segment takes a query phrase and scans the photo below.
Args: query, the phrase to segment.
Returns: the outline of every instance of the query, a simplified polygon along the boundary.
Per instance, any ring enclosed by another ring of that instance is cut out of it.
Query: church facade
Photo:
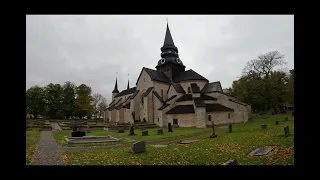
[[[141,121],[145,121],[149,123],[154,123],[161,127],[167,127],[168,123],[182,127],[191,127],[204,128],[212,124],[212,120],[216,124],[241,123],[246,122],[251,118],[251,106],[247,104],[238,101],[233,97],[229,96],[223,92],[220,82],[209,82],[207,79],[191,69],[187,70],[179,57],[178,49],[174,44],[168,24],[163,47],[161,47],[161,58],[156,65],[155,70],[143,67],[137,80],[135,87],[130,88],[128,83],[127,89],[119,92],[116,79],[114,90],[112,92],[112,101],[104,113],[104,119],[109,122],[126,123],[134,123],[135,120]]]

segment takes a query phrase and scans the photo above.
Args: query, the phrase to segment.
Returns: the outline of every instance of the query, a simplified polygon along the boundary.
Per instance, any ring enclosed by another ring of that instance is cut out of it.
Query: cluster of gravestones
[[[286,137],[290,136],[289,126],[285,126],[284,129],[284,136]],[[261,127],[262,132],[263,131],[267,130],[268,125],[266,124],[262,124]],[[275,121],[275,125],[279,125],[279,121]],[[288,117],[286,117],[284,121],[284,122],[288,121]]]

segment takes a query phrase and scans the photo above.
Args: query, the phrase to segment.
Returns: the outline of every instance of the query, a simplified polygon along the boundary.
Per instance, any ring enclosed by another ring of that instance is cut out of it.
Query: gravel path
[[[50,122],[52,129],[52,131],[62,131],[62,129],[57,122]]]
[[[42,131],[40,137],[39,141],[36,148],[36,153],[33,160],[33,165],[64,165],[64,164],[61,158],[61,153],[63,150],[64,149],[60,146],[58,146],[52,135],[52,131]]]
[[[130,147],[133,145],[131,144],[118,144],[118,145],[100,146],[96,146],[78,147],[65,147],[63,148],[67,151],[74,151],[89,150],[104,149],[117,148],[121,148]],[[189,138],[205,134],[211,133],[213,131],[211,130],[207,131],[201,132],[200,133],[196,133],[189,135],[181,136],[172,138],[156,140],[149,141],[145,141],[147,145],[148,144],[150,145],[152,144],[167,143],[173,141],[179,140],[187,138]]]

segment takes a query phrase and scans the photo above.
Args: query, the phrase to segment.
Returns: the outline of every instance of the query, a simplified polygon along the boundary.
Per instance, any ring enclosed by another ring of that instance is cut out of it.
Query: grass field
[[[202,135],[188,139],[196,139],[201,141],[188,145],[179,145],[175,143],[171,143],[165,148],[154,148],[148,145],[146,153],[136,154],[128,154],[130,148],[80,151],[63,153],[62,157],[66,164],[71,165],[220,165],[231,159],[237,159],[241,165],[294,165],[294,119],[289,115],[280,114],[278,115],[269,115],[269,118],[264,119],[259,116],[255,116],[253,122],[233,125],[233,133],[228,133],[226,129],[222,129],[217,128],[217,133],[218,137],[213,139],[208,138],[210,135]],[[266,156],[260,157],[248,157],[249,153],[259,147],[274,147],[275,149]],[[287,124],[290,128],[291,136],[285,138],[283,129]],[[268,125],[268,130],[262,132],[259,127],[264,123]],[[282,122],[287,115],[290,121]],[[275,125],[277,119],[281,124]]]
[[[210,128],[201,129],[193,128],[177,128],[172,130],[174,130],[174,132],[168,133],[166,128],[165,130],[164,128],[164,134],[162,135],[157,135],[156,133],[157,129],[147,129],[148,131],[149,136],[142,136],[141,134],[141,130],[136,128],[135,132],[136,136],[129,136],[129,131],[125,131],[125,133],[116,133],[108,132],[104,130],[95,130],[90,132],[85,135],[90,136],[105,136],[109,135],[116,138],[124,138],[129,137],[127,138],[133,139],[137,141],[141,140],[148,141],[152,140],[165,139],[179,136],[188,135],[194,133],[206,131],[210,130]],[[64,139],[64,136],[71,136],[71,130],[65,130],[67,131],[59,132],[53,132],[53,135],[58,144],[62,145],[63,146],[101,146],[114,144],[133,143],[131,142],[125,141],[121,142],[103,143],[99,143],[77,144],[67,144]]]
[[[35,151],[36,145],[40,137],[40,131],[38,130],[29,130],[31,131],[26,131],[26,164],[30,164],[34,155]]]

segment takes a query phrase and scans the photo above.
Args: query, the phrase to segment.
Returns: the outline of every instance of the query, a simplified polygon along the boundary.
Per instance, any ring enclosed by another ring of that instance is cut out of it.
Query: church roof
[[[115,102],[115,98],[109,105],[109,106]]]
[[[166,114],[182,114],[195,113],[193,105],[178,105],[169,110]]]
[[[220,81],[216,81],[218,82],[214,82],[208,83],[206,84],[201,91],[201,93],[208,93],[213,92],[220,91],[219,89],[219,85],[222,90],[221,86]]]
[[[111,92],[114,93],[119,93],[117,83],[117,77],[116,79],[115,86],[113,91]]]
[[[123,108],[130,109],[130,102],[128,103],[127,104],[123,106]]]
[[[191,69],[187,71],[185,71],[180,73],[179,76],[175,77],[174,76],[173,82],[177,83],[178,82],[182,81],[195,80],[204,80],[208,82],[210,82],[207,79],[202,76]]]
[[[118,94],[114,97],[120,97],[125,95],[132,94],[136,91],[136,87],[132,87],[134,88],[126,89],[122,91]]]
[[[201,94],[202,99],[205,100],[217,100],[217,98],[203,94]]]
[[[172,96],[165,101],[166,102],[168,102],[175,98],[177,95],[174,95]]]
[[[164,102],[164,101],[160,95],[155,91],[152,91],[155,96],[160,100],[158,101]]]
[[[177,99],[176,102],[186,101],[190,101],[194,98],[192,98],[192,94],[184,94],[184,95]],[[200,97],[204,100],[217,100],[217,98],[203,94],[202,93]]]
[[[169,106],[171,104],[165,104],[158,109],[158,110],[162,110]]]
[[[173,83],[172,81],[171,86],[173,86],[177,93],[186,93],[183,88],[179,83]],[[169,91],[170,87],[169,85],[168,91]]]
[[[246,106],[249,105],[242,102],[237,101],[230,99],[229,100],[229,101],[239,104]]]
[[[229,111],[234,111],[234,109],[229,108],[220,104],[216,104],[217,103],[213,104],[206,104],[206,112],[214,112]]]
[[[142,69],[138,78],[136,84],[137,85],[141,75],[143,71],[144,70],[145,70],[150,77],[152,81],[157,81],[165,83],[170,83],[170,79],[163,73],[155,70],[144,67],[143,68],[143,69]]]
[[[138,94],[140,90],[136,90],[138,91],[135,91],[133,95],[132,94],[130,98],[132,99]]]

